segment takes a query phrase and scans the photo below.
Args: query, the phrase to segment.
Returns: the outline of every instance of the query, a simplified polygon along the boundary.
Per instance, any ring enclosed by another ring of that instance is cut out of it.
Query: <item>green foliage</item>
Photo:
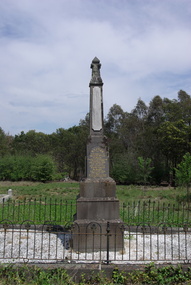
[[[24,222],[22,221],[29,220],[36,224],[43,224],[47,221],[53,221],[54,224],[69,224],[73,222],[73,217],[76,212],[76,200],[68,200],[56,199],[48,198],[50,199],[43,198],[45,199],[29,199],[31,200],[25,199],[17,201],[13,200],[9,200],[6,202],[0,205],[0,220],[8,220],[16,224],[20,224]]]
[[[125,272],[120,272],[118,268],[116,267],[113,271],[112,276],[112,280],[114,284],[126,284],[127,278],[124,273]]]
[[[54,163],[51,157],[46,155],[40,155],[35,157],[18,155],[16,156],[11,155],[0,158],[0,180],[6,180],[17,181],[26,180],[41,181],[43,182],[52,180],[52,179],[54,172]]]
[[[180,90],[176,99],[162,98],[158,95],[153,98],[148,105],[139,98],[135,107],[131,112],[125,112],[119,105],[115,104],[111,107],[104,122],[104,134],[108,137],[108,141],[110,160],[110,166],[111,174],[115,179],[121,183],[137,183],[137,178],[134,174],[138,171],[137,164],[138,157],[152,158],[152,165],[154,168],[151,173],[150,182],[160,184],[161,181],[167,181],[174,184],[175,172],[173,171],[182,160],[184,154],[188,152],[191,153],[191,96],[184,91]],[[35,157],[41,155],[47,155],[53,157],[55,168],[58,174],[65,172],[73,179],[80,180],[85,174],[85,167],[86,145],[89,132],[89,114],[87,114],[84,120],[80,120],[79,126],[74,126],[68,129],[59,128],[53,133],[48,135],[31,129],[27,133],[23,132],[13,137],[7,134],[0,128],[0,158],[10,155]],[[17,173],[15,169],[12,179],[17,180],[22,179],[23,175],[21,170],[21,166],[17,165]],[[4,177],[10,177],[11,168],[8,173],[4,173]],[[36,174],[34,174],[35,179],[39,179]]]
[[[188,135],[188,127],[184,122],[183,120],[181,120],[174,122],[170,122],[168,121],[163,123],[158,130],[158,131],[160,138],[161,145],[163,153],[170,159],[174,167],[177,163],[179,161],[186,150],[188,145],[187,141]]]
[[[89,130],[86,125],[81,122],[81,126],[75,126],[67,130],[61,128],[51,135],[50,134],[51,143],[54,147],[52,150],[52,155],[54,156],[57,167],[60,172],[67,172],[69,176],[77,180],[79,177],[84,175],[85,167],[86,144]]]
[[[149,158],[144,159],[143,157],[138,157],[139,167],[139,171],[138,175],[139,179],[140,182],[144,183],[145,186],[148,182],[150,180],[148,179],[152,176],[150,175],[153,169],[153,167],[151,167],[151,159]]]
[[[116,104],[114,104],[110,109],[107,116],[107,120],[105,122],[105,128],[107,133],[115,134],[118,133],[120,126],[124,116],[124,112],[120,106]]]
[[[117,182],[123,184],[131,184],[135,182],[136,180],[136,173],[135,168],[133,162],[133,158],[129,157],[125,154],[118,154],[120,155],[116,155],[114,159],[113,159],[111,175],[114,179]]]
[[[191,284],[189,283],[182,283],[191,281],[191,272],[190,268],[186,271],[185,271],[179,266],[178,266],[156,267],[153,262],[145,267],[144,271],[133,271],[129,273],[120,272],[117,268],[115,270],[114,268],[112,279],[114,284],[158,284],[162,285],[179,284]]]
[[[36,181],[43,181],[41,182],[51,181],[53,176],[54,170],[54,163],[51,157],[50,156],[40,155],[36,157],[35,157],[32,162],[30,171],[31,173],[31,180]]]
[[[76,212],[76,197],[79,192],[79,183],[57,182],[52,183],[26,182],[0,182],[0,193],[6,193],[10,187],[13,191],[13,199],[0,205],[0,220],[9,219],[16,223],[20,223],[24,220],[31,220],[38,224],[42,224],[46,220],[52,220],[59,224],[62,224],[73,221],[73,216]],[[138,187],[133,185],[127,186],[121,185],[117,185],[117,196],[120,201],[120,216],[123,221],[130,225],[144,224],[157,225],[160,223],[166,223],[170,226],[179,226],[190,222],[191,218],[191,213],[188,209],[188,205],[182,193],[179,189],[170,188],[166,187],[165,189],[148,187],[145,193],[142,191],[142,187]]]
[[[10,153],[11,151],[11,144],[13,139],[12,136],[8,135],[6,135],[4,131],[3,131],[1,127],[0,128],[0,157],[2,157]]]
[[[24,155],[28,155],[33,156],[39,154],[47,154],[50,150],[50,142],[49,135],[47,135],[41,132],[36,132],[35,130],[31,130],[26,133],[26,134],[22,131],[19,135],[15,135],[13,142],[14,153],[17,154]]]
[[[191,181],[191,157],[190,153],[186,153],[183,157],[183,159],[181,163],[179,164],[175,170],[176,180],[177,184],[182,186],[186,186],[187,190],[187,199],[189,199],[189,189]]]
[[[186,186],[190,184],[191,182],[191,157],[190,153],[186,153],[183,157],[183,159],[181,163],[179,164],[175,170],[176,174],[176,180],[178,184],[179,185]]]
[[[6,181],[2,182],[0,182],[0,194],[2,194],[6,192],[10,187],[13,191],[14,195],[14,200],[19,200],[23,201],[25,198],[28,199],[35,199],[33,198],[39,199],[43,197],[44,198],[50,198],[50,197],[55,199],[58,198],[67,200],[76,199],[76,197],[79,192],[79,184],[74,182],[75,183],[65,182],[51,182],[47,183],[26,181],[14,182]]]
[[[65,284],[70,285],[74,284],[64,269],[59,268],[55,269],[48,269],[44,270],[39,267],[33,266],[32,267],[25,265],[26,266],[17,267],[13,267],[13,265],[7,265],[9,266],[4,266],[0,267],[0,274],[1,284],[10,284],[8,285],[17,284],[22,284],[26,285],[31,284],[48,285],[52,285]]]
[[[134,284],[156,284],[161,285],[186,284],[190,284],[191,278],[191,272],[190,268],[184,271],[180,266],[175,266],[157,267],[152,263],[147,265],[143,271],[139,270],[133,271],[126,273],[121,271],[116,267],[113,271],[112,277],[110,279],[106,277],[104,271],[102,271],[99,273],[90,272],[87,274],[82,273],[80,282],[78,284],[82,285],[89,284],[95,284],[110,285],[119,284],[123,285]],[[10,284],[8,285],[17,284],[30,285],[34,284],[45,285],[59,285],[64,284],[69,285],[73,285],[75,284],[67,273],[65,269],[61,268],[51,269],[42,269],[37,266],[30,266],[26,265],[22,266],[17,266],[9,265],[0,267],[0,274],[1,284]]]

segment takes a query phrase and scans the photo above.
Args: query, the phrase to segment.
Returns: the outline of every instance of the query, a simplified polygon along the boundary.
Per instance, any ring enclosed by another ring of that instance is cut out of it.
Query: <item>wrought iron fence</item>
[[[82,231],[74,221],[73,217],[76,212],[76,200],[38,199],[25,200],[21,201],[11,200],[0,204],[0,262],[76,262],[135,263],[149,262],[153,261],[162,262],[190,262],[191,258],[191,211],[190,204],[186,203],[178,204],[168,204],[148,201],[128,203],[121,203],[120,208],[120,216],[124,223],[112,231],[109,221],[104,229],[100,223],[89,223]]]
[[[117,227],[112,232],[110,222],[107,223],[107,227],[103,231],[100,223],[88,223],[82,232],[75,223],[70,227],[59,225],[49,221],[45,224],[41,225],[37,225],[34,221],[28,220],[22,222],[21,224],[17,225],[6,219],[0,221],[0,261],[5,263],[10,262],[56,262],[67,263],[74,262],[78,263],[87,262],[127,264],[130,263],[164,262],[189,263],[191,260],[191,224],[185,224],[175,228],[165,223],[162,223],[154,227],[148,224],[141,223],[136,226],[131,226],[125,223]],[[119,249],[118,242],[120,242],[121,249]],[[83,246],[80,244],[83,240]]]
[[[67,200],[47,198],[41,199],[36,199],[30,198],[32,199],[25,199],[22,201],[18,200],[8,200],[7,202],[3,200],[2,204],[0,204],[0,220],[6,219],[10,219],[14,224],[22,223],[23,220],[33,220],[37,224],[42,224],[46,221],[54,221],[54,223],[58,223],[63,224],[67,222],[73,222],[73,216],[76,212],[76,200]]]
[[[123,203],[121,204],[120,213],[122,220],[131,225],[136,225],[140,223],[148,223],[151,225],[157,225],[160,223],[167,223],[172,226],[178,226],[181,224],[186,224],[191,222],[191,203],[187,202],[177,203],[162,203],[158,201],[157,202],[148,200],[149,201],[143,201]]]
[[[25,220],[33,220],[37,224],[42,224],[46,221],[50,220],[60,224],[65,224],[66,222],[73,223],[73,217],[76,212],[76,200],[67,200],[46,198],[41,200],[33,199],[25,199],[22,201],[10,200],[6,202],[4,200],[0,207],[0,220],[6,219],[10,219],[14,224],[18,224]],[[180,203],[174,204],[157,202],[148,200],[149,201],[140,201],[136,202],[120,203],[120,216],[123,221],[130,225],[136,225],[141,223],[143,224],[148,223],[151,225],[157,225],[160,223],[167,223],[172,226],[177,226],[181,224],[188,224],[191,220],[191,203]]]

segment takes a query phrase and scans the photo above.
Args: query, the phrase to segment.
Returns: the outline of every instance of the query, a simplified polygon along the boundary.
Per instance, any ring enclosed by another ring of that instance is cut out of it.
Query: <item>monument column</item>
[[[86,179],[80,183],[80,193],[77,202],[77,210],[75,223],[80,231],[81,232],[87,232],[87,225],[93,222],[99,224],[103,233],[106,229],[107,221],[111,226],[111,230],[122,224],[122,223],[119,217],[119,201],[116,197],[116,184],[114,180],[109,177],[109,156],[107,143],[107,139],[104,135],[103,122],[103,84],[100,72],[101,65],[99,60],[96,56],[91,63],[92,75],[89,86],[90,88],[90,133],[87,144],[86,169]],[[76,248],[78,242],[75,238],[74,247]],[[106,247],[103,241],[102,243],[102,248]],[[121,248],[121,243],[118,243],[120,250]],[[83,238],[79,243],[83,244]],[[83,248],[82,244],[81,248]]]

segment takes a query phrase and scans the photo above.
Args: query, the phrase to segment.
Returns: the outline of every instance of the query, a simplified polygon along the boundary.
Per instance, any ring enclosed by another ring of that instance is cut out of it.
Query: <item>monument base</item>
[[[108,177],[106,178],[93,178],[95,179],[86,178],[84,181],[80,182],[80,197],[92,198],[97,197],[115,197],[116,195],[116,183],[112,178]]]
[[[73,225],[72,236],[72,247],[74,251],[79,252],[91,252],[112,251],[116,252],[117,251],[122,251],[124,248],[124,228],[123,224],[121,220],[111,220],[109,221],[99,220],[92,221],[88,220],[76,220]]]
[[[103,251],[107,250],[111,251],[118,251],[123,250],[124,235],[123,234],[123,223],[120,219],[119,210],[119,200],[115,197],[116,187],[116,183],[112,178],[108,177],[109,178],[97,178],[91,179],[87,178],[82,182],[80,184],[80,194],[77,200],[77,211],[74,220],[72,236],[73,250],[80,252],[88,252]]]
[[[90,220],[97,221],[108,220],[112,220],[119,219],[119,200],[115,198],[111,197],[95,198],[89,198],[81,197],[77,199],[77,212],[76,219],[79,220]]]

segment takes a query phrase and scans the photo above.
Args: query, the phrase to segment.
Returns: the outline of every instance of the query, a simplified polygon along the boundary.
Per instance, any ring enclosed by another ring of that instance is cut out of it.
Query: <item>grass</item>
[[[186,193],[186,189],[169,187],[147,187],[146,190],[143,186],[129,185],[130,186],[117,185],[117,196],[120,201],[125,203],[129,202],[148,201],[148,200],[157,202],[170,203],[174,203],[179,202],[185,200]]]
[[[14,199],[22,201],[22,200],[27,199],[34,198],[38,199],[46,197],[47,198],[51,198],[49,197],[56,199],[56,198],[68,200],[73,199],[75,199],[79,192],[79,183],[54,182],[50,183],[30,182],[11,182],[5,181],[7,182],[0,182],[0,194],[7,194],[7,189],[12,189],[13,191]]]
[[[24,220],[31,220],[38,224],[44,223],[46,221],[51,221],[60,224],[71,223],[73,220],[73,216],[76,212],[76,198],[79,192],[79,183],[75,182],[71,183],[65,182],[39,183],[29,182],[0,182],[0,194],[7,193],[7,190],[11,188],[13,191],[13,199],[3,205],[0,205],[0,220],[7,219],[15,223],[20,223]],[[149,187],[145,189],[141,186],[136,186],[132,185],[128,186],[121,185],[117,185],[116,192],[118,198],[120,202],[120,215],[123,221],[131,225],[144,224],[148,224],[156,225],[160,223],[167,223],[172,226],[177,226],[190,223],[191,221],[191,216],[190,205],[186,201],[186,190],[179,188],[174,189],[169,187],[164,188],[156,187]]]
[[[76,197],[79,193],[79,183],[75,182],[70,183],[68,182],[53,182],[49,183],[31,182],[4,182],[0,181],[0,194],[5,194],[9,188],[13,190],[14,199],[22,201],[26,198],[36,198],[36,199],[45,197],[49,198],[51,197],[55,199],[57,198],[62,199],[70,200],[71,199],[76,199]],[[177,188],[169,187],[148,187],[145,189],[141,186],[129,185],[131,186],[123,185],[116,185],[116,194],[120,202],[136,202],[141,201],[158,201],[168,203],[173,203],[180,202],[185,200],[186,194],[186,189]]]
[[[51,221],[56,224],[64,224],[69,223],[73,220],[73,216],[76,212],[76,205],[75,201],[76,197],[79,192],[79,183],[71,182],[73,183],[58,182],[48,183],[26,182],[7,182],[0,182],[0,194],[6,194],[8,189],[13,189],[13,199],[8,201],[4,205],[0,205],[0,220],[8,219],[11,223],[12,222],[20,224],[23,220],[27,220],[34,221],[37,225],[45,222]]]

